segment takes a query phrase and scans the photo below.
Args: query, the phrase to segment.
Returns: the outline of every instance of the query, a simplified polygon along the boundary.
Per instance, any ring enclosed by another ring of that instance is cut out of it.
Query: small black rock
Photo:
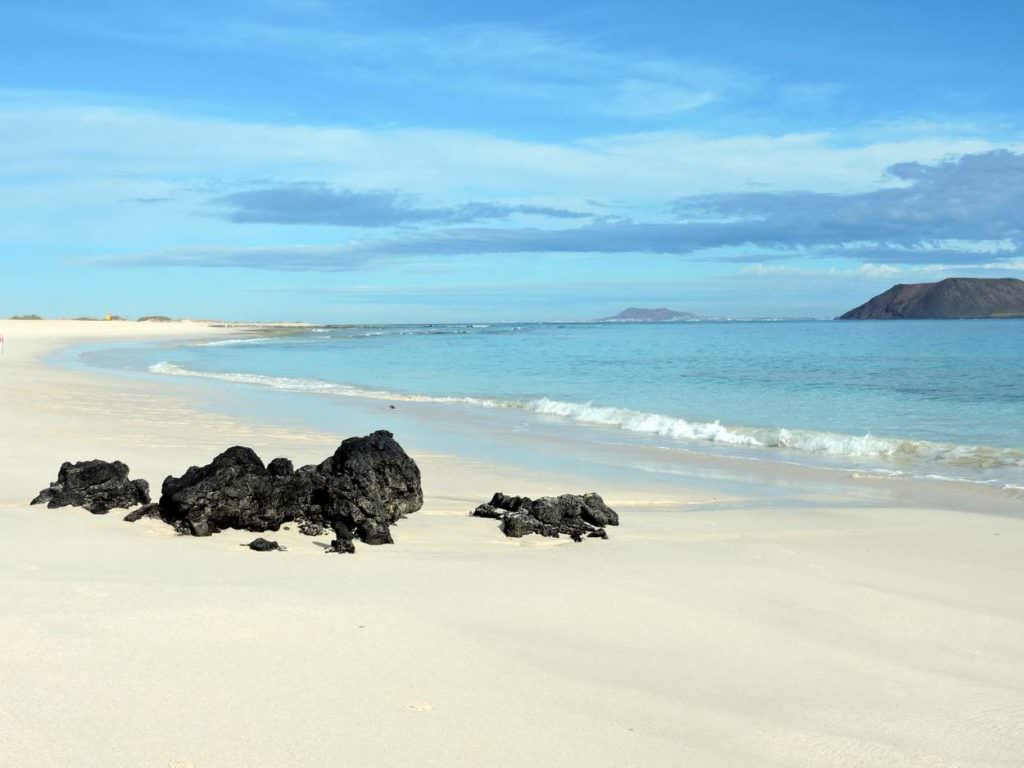
[[[160,518],[160,509],[158,504],[154,503],[150,503],[142,506],[128,513],[123,519],[127,522],[135,522],[143,518]]]
[[[247,545],[251,550],[262,552],[275,551],[283,551],[286,549],[274,541],[269,540],[262,538],[256,538]]]
[[[307,536],[320,536],[327,532],[329,529],[320,523],[308,520],[300,520],[298,526],[299,532]]]
[[[471,514],[477,517],[501,520],[501,531],[508,537],[517,538],[532,534],[556,538],[564,533],[577,542],[581,542],[584,538],[609,538],[604,526],[620,524],[617,513],[606,505],[597,493],[589,493],[584,495],[566,494],[556,497],[544,497],[533,500],[527,497],[509,496],[499,492],[494,494],[490,502],[477,507]]]
[[[355,554],[355,548],[352,539],[335,539],[325,551],[327,553],[350,554]]]
[[[131,508],[150,502],[148,481],[138,479],[133,481],[129,479],[129,467],[121,461],[108,462],[100,460],[90,460],[76,463],[65,462],[60,468],[57,480],[37,495],[32,504],[46,503],[49,508],[72,506],[82,506],[94,514],[104,514],[113,508]]]
[[[507,511],[489,504],[482,504],[475,509],[472,514],[472,516],[490,519],[502,519]]]

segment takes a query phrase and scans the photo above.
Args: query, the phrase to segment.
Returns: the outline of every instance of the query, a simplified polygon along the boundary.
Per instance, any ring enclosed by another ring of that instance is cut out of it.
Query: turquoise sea
[[[511,424],[580,431],[604,439],[618,437],[662,447],[885,474],[969,480],[1014,489],[1024,488],[1024,320],[980,321],[782,322],[727,322],[322,326],[292,334],[163,346],[125,346],[81,353],[85,363],[147,372],[152,376],[202,378],[314,396],[324,403],[341,398],[399,403],[422,402],[476,413],[480,419],[499,414],[503,430]]]

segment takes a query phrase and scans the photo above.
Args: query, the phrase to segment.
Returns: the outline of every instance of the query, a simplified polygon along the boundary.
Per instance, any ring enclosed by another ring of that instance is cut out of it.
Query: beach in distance
[[[1,322],[0,572],[0,766],[432,766],[1019,766],[1024,749],[1024,477],[1018,385],[1024,375],[1017,344],[1024,321],[578,324],[496,323],[318,326],[22,320]],[[244,547],[256,534],[229,529],[209,537],[182,536],[158,518],[123,522],[124,513],[28,505],[67,460],[121,460],[158,495],[161,483],[237,444],[252,447],[265,463],[283,455],[298,465],[321,462],[347,437],[388,429],[420,467],[424,507],[393,525],[394,545],[358,545],[355,555],[324,555],[330,536],[304,536],[293,526],[265,534],[287,549],[263,555]],[[504,536],[496,520],[469,516],[497,491],[530,497],[596,491],[620,515],[607,540]]]

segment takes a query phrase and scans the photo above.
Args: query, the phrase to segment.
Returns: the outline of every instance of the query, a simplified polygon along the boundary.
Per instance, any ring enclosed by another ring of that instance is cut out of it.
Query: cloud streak
[[[884,248],[897,252],[919,251],[924,243],[948,243],[954,241],[989,241],[1021,243],[1024,226],[1024,155],[999,150],[929,165],[916,162],[894,164],[887,169],[887,174],[901,186],[857,194],[836,194],[803,192],[720,195],[683,198],[673,205],[675,213],[681,218],[712,218],[735,222],[731,227],[736,231],[749,230],[763,242],[797,245],[845,245]]]
[[[20,11],[45,29],[72,33],[100,44],[186,52],[196,56],[228,54],[237,59],[273,55],[277,60],[304,66],[304,77],[314,81],[336,81],[339,77],[382,93],[409,88],[449,99],[454,95],[499,108],[511,103],[565,117],[566,111],[631,120],[673,117],[707,105],[750,87],[753,75],[663,52],[604,46],[591,37],[563,34],[514,23],[464,23],[436,14],[440,22],[426,27],[376,25],[325,3],[320,13],[293,13],[292,4],[247,3],[226,9],[207,3],[200,13],[145,9],[129,16],[101,3],[84,11],[68,6],[60,14]]]
[[[839,194],[794,192],[711,195],[678,199],[671,205],[674,221],[638,222],[622,219],[596,219],[582,226],[559,229],[532,227],[447,227],[355,240],[330,248],[216,251],[205,258],[200,252],[122,258],[119,263],[206,266],[233,266],[277,270],[342,270],[376,260],[392,258],[480,256],[491,254],[669,254],[701,259],[768,261],[782,253],[848,258],[877,263],[922,264],[931,263],[978,264],[1008,261],[1024,254],[1024,155],[1000,150],[932,164],[902,163],[889,167],[889,174],[900,186],[863,193]],[[462,216],[469,221],[482,216],[478,210],[405,208],[386,195],[361,213],[370,227],[391,216],[432,217],[434,222]],[[310,211],[297,212],[293,215],[321,220],[327,216],[314,205]],[[758,249],[770,252],[747,259],[742,249]],[[336,211],[338,198],[329,193],[327,210]]]
[[[349,271],[363,266],[374,258],[353,252],[345,246],[297,246],[238,247],[223,247],[219,246],[180,248],[130,254],[114,254],[86,260],[90,264],[115,267],[172,267],[257,269],[290,272],[316,271],[333,272]]]
[[[304,224],[358,227],[382,227],[429,223],[450,225],[463,224],[484,220],[507,219],[516,214],[538,216],[560,219],[578,219],[590,217],[587,213],[560,208],[536,205],[472,202],[440,207],[419,206],[413,196],[391,191],[355,191],[344,189],[333,189],[323,184],[306,182],[259,188],[232,193],[214,198],[211,203],[229,220],[238,223]]]
[[[897,141],[888,130],[879,136],[815,133],[772,135],[705,136],[676,130],[608,135],[588,135],[567,141],[531,141],[481,132],[390,127],[364,129],[343,125],[324,126],[224,120],[79,102],[66,93],[56,103],[47,95],[0,90],[0,161],[9,179],[44,185],[47,197],[59,191],[53,183],[88,180],[107,185],[132,179],[167,190],[168,183],[230,182],[234,190],[241,179],[295,182],[312,179],[349,189],[398,189],[430,199],[445,199],[449,190],[471,189],[492,199],[537,200],[564,207],[577,200],[597,197],[640,204],[688,195],[736,192],[757,184],[772,190],[803,189],[843,192],[874,188],[883,169],[904,160],[924,160],[993,150],[997,145],[954,127],[947,131],[909,132]],[[130,196],[153,196],[150,185]]]
[[[563,110],[568,103],[575,110],[630,119],[671,117],[695,110],[751,85],[755,78],[748,74],[671,56],[605,48],[590,40],[557,34],[515,24],[454,23],[435,26],[426,31],[416,29],[375,31],[353,29],[351,24],[310,24],[297,20],[290,23],[254,21],[248,16],[226,20],[219,29],[211,30],[209,26],[166,32],[151,41],[178,47],[183,37],[195,46],[238,50],[272,50],[307,62],[324,71],[346,70],[374,82],[411,84],[440,93],[474,94],[476,100],[494,103],[530,103],[535,108]]]

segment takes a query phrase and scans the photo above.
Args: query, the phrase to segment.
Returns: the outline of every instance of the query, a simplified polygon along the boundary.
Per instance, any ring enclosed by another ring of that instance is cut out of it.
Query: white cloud
[[[998,146],[986,138],[956,134],[852,145],[841,136],[824,133],[711,137],[685,132],[654,132],[588,137],[560,143],[516,140],[482,133],[418,129],[378,129],[222,120],[127,108],[56,103],[14,94],[0,94],[0,158],[10,185],[57,181],[118,178],[188,185],[241,182],[245,180],[316,181],[357,189],[399,189],[445,202],[464,194],[564,205],[594,196],[631,205],[655,204],[682,195],[758,190],[801,189],[839,192],[877,188],[885,168],[899,161],[934,161],[944,156],[982,152]],[[1004,142],[999,146],[1020,147],[1024,145]]]
[[[934,279],[952,275],[969,276],[976,272],[986,273],[995,272],[1015,273],[1024,271],[1024,259],[976,264],[878,264],[866,263],[850,267],[822,267],[759,263],[744,266],[739,270],[740,274],[758,277],[838,278],[857,279],[890,279],[894,281],[905,278]]]
[[[285,3],[281,0],[246,4],[244,13],[217,8],[198,16],[156,8],[114,19],[96,8],[78,14],[68,11],[51,19],[51,24],[74,29],[74,33],[116,45],[130,43],[151,48],[278,57],[300,62],[312,76],[389,86],[416,87],[490,102],[508,100],[583,114],[610,114],[628,117],[669,115],[696,109],[735,89],[745,88],[752,77],[720,67],[707,66],[669,55],[603,46],[594,40],[508,23],[437,23],[427,27],[381,25],[359,17],[358,13],[329,8],[320,0]],[[655,101],[643,100],[648,93]]]
[[[603,105],[602,111],[634,118],[656,117],[684,112],[707,104],[715,100],[715,94],[711,91],[668,82],[656,82],[634,79],[625,79],[615,85],[614,96]]]

